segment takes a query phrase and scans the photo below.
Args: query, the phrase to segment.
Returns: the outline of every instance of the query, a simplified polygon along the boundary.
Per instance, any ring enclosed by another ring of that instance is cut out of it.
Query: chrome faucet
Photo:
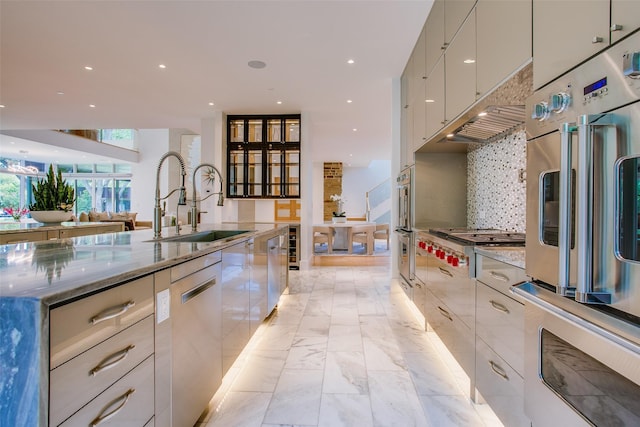
[[[213,183],[215,179],[214,170],[220,178],[220,192],[210,194],[205,197],[200,199],[201,202],[215,194],[219,195],[217,206],[223,206],[224,202],[223,189],[223,179],[218,169],[213,165],[209,163],[202,163],[195,168],[193,172],[192,182],[193,184],[193,197],[191,211],[191,216],[192,230],[193,232],[197,231],[197,217],[198,213],[196,195],[196,173],[200,168],[205,167],[211,168],[207,172],[207,180]]]
[[[178,205],[186,205],[186,192],[185,183],[186,171],[185,162],[182,156],[178,152],[170,151],[163,155],[160,159],[157,169],[155,192],[154,220],[153,227],[155,240],[161,238],[161,221],[164,214],[163,210],[160,205],[161,201],[166,199],[172,195],[175,191],[179,191]],[[171,191],[164,197],[160,198],[160,173],[163,162],[169,157],[173,156],[178,159],[181,168],[182,182],[180,187]],[[180,229],[178,220],[176,217],[176,233],[178,234]]]

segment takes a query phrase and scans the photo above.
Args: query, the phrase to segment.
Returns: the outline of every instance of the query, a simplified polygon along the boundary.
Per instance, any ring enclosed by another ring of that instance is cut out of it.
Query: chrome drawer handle
[[[489,301],[493,308],[497,310],[498,311],[508,314],[510,313],[510,312],[506,306],[496,301],[492,300]]]
[[[129,345],[129,346],[119,351],[108,356],[104,359],[95,367],[89,371],[90,376],[95,376],[100,372],[111,368],[117,365],[124,360],[125,360],[131,350],[135,348],[135,345]]]
[[[103,311],[92,318],[91,317],[90,323],[94,325],[103,321],[109,320],[119,316],[125,313],[131,308],[135,306],[135,301],[129,301],[119,306],[109,308]]]
[[[490,271],[490,275],[494,278],[501,281],[508,282],[509,282],[509,277],[501,273],[493,271]]]
[[[115,399],[107,405],[99,415],[91,422],[90,426],[94,427],[111,418],[121,411],[127,403],[130,397],[135,391],[135,389],[130,389],[119,397]],[[116,404],[119,401],[123,401],[116,407],[112,411],[105,414],[104,412],[112,406]]]
[[[494,373],[495,373],[501,377],[506,380],[510,380],[509,379],[505,371],[498,365],[494,362],[489,360],[489,364]]]
[[[453,278],[453,274],[449,271],[441,267],[439,267],[440,272],[443,274]]]
[[[452,317],[451,316],[448,311],[439,306],[437,306],[438,309],[442,315],[448,319],[448,320],[453,321]]]

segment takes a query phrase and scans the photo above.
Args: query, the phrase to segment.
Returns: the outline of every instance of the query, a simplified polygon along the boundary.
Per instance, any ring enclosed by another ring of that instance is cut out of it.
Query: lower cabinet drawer
[[[524,373],[524,305],[508,297],[479,281],[476,287],[477,294],[476,309],[476,334],[481,338],[516,370],[522,377]]]
[[[521,427],[529,427],[531,423],[524,413],[524,380],[481,339],[477,339],[476,345],[477,349],[476,360],[476,387],[482,396],[505,426]]]
[[[50,374],[50,419],[51,425],[57,425],[67,418],[153,353],[154,349],[154,316],[149,317],[124,330],[100,344],[52,370]]]
[[[475,335],[474,331],[458,318],[451,309],[429,291],[427,291],[425,303],[425,316],[428,323],[471,379],[474,379],[475,359]]]
[[[50,369],[54,368],[76,356],[120,331],[136,323],[154,312],[153,274],[140,279],[109,289],[68,304],[52,309],[50,313]]]
[[[153,356],[151,356],[120,380],[106,390],[60,425],[65,427],[76,426],[89,426],[94,425],[98,426],[136,427],[145,426],[154,415],[154,367]]]

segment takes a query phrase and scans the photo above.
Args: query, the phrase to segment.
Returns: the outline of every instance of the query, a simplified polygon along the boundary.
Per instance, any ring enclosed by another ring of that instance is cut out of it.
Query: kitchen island
[[[165,343],[156,342],[154,356],[154,336],[170,327],[168,307],[160,307],[162,318],[151,316],[157,312],[156,301],[169,302],[160,299],[158,290],[170,290],[174,275],[187,265],[191,266],[201,263],[203,269],[215,260],[219,261],[227,248],[260,241],[266,247],[266,240],[279,235],[287,236],[288,224],[207,224],[199,226],[201,231],[211,230],[231,232],[241,230],[248,232],[208,242],[174,240],[175,228],[163,228],[164,239],[154,241],[152,230],[94,235],[65,239],[0,246],[0,341],[0,425],[33,426],[50,424],[50,388],[54,379],[53,371],[72,359],[81,359],[81,355],[123,333],[137,328],[151,332],[151,343],[135,345],[136,351],[148,348],[152,355],[142,354],[140,364],[126,376],[143,368],[151,374],[151,385],[159,368],[166,369],[171,360],[170,350]],[[131,392],[133,397],[145,396],[157,405],[171,406],[164,381],[156,375],[155,390]],[[120,294],[125,295],[125,304],[105,313],[96,305],[84,313],[84,301],[104,302]],[[169,410],[161,419],[155,413],[155,425],[172,425]],[[90,324],[99,325],[100,333],[84,331]],[[61,338],[58,348],[53,341],[68,332],[70,336]],[[80,307],[80,316],[73,314],[71,307]],[[104,362],[107,366],[119,358],[115,357]],[[55,312],[69,312],[57,319]],[[141,376],[138,382],[145,384],[148,378]],[[134,299],[121,289],[130,289]],[[147,341],[150,333],[140,332]],[[66,415],[59,420],[67,422],[70,418]],[[153,424],[154,411],[152,407],[151,418]],[[128,358],[125,350],[121,358]],[[257,254],[250,259],[260,259]],[[221,283],[224,277],[216,277]]]

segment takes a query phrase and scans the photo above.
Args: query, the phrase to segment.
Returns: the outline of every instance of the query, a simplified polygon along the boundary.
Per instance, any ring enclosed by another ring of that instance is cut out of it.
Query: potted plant
[[[70,220],[73,215],[71,211],[75,201],[75,191],[72,185],[68,184],[63,178],[60,169],[55,175],[51,164],[49,170],[45,178],[36,182],[32,187],[34,202],[29,208],[32,218],[39,222],[49,223],[66,221]]]
[[[347,218],[346,219],[346,214],[343,210],[344,198],[343,200],[342,195],[335,194],[330,196],[330,199],[335,202],[336,202],[337,206],[337,210],[332,213],[332,223],[341,223],[346,222]]]

